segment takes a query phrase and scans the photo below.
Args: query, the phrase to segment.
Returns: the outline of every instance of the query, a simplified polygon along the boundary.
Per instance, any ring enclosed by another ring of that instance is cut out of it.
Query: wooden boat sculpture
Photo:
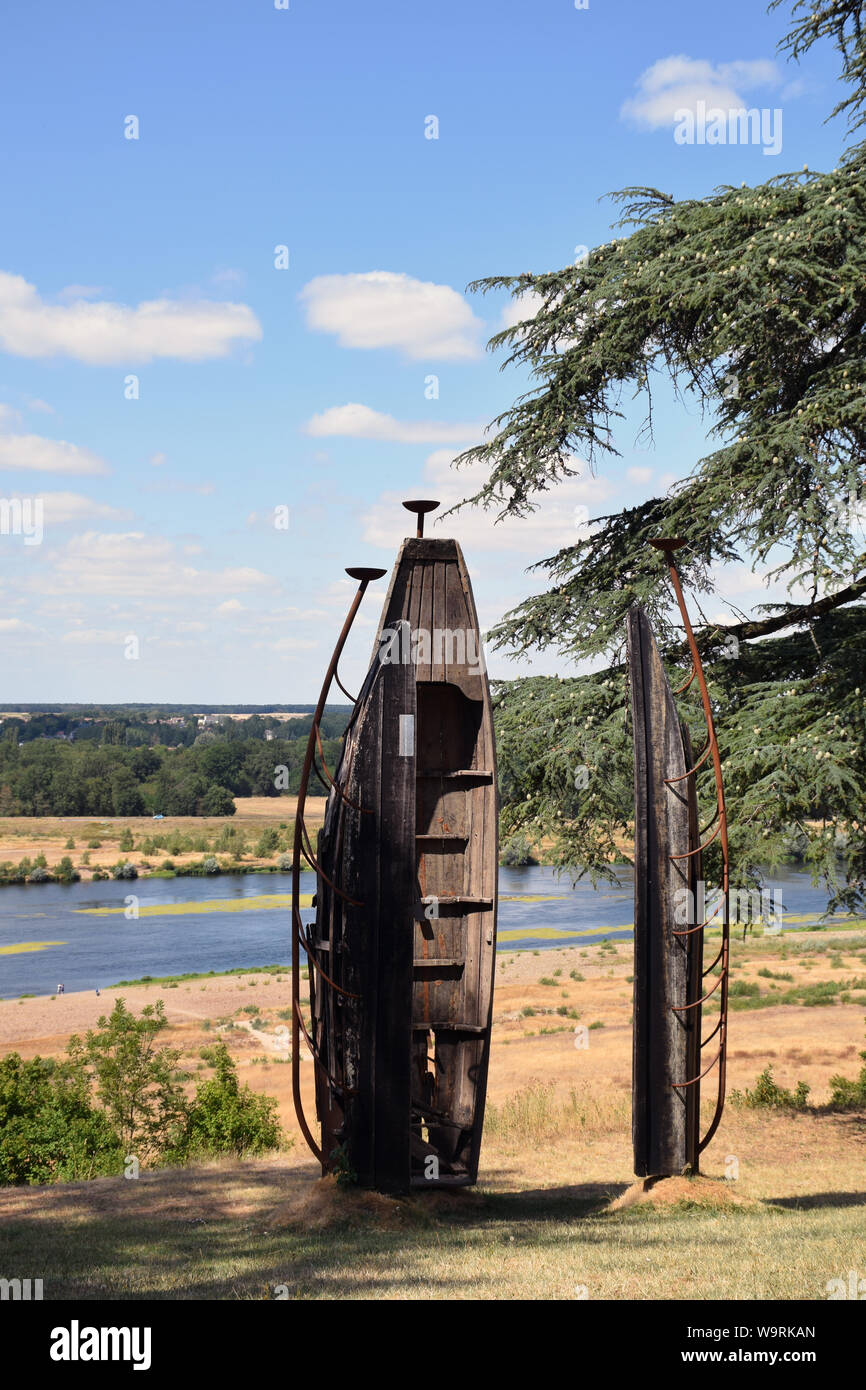
[[[641,1176],[665,1176],[698,1171],[700,1155],[718,1128],[725,1100],[729,958],[729,863],[726,810],[720,757],[708,689],[673,556],[683,541],[662,540],[651,543],[663,552],[682,617],[692,661],[691,674],[679,689],[672,692],[645,612],[637,605],[627,613],[627,639],[635,757],[635,936],[633,1067],[633,1139],[635,1172]],[[674,696],[687,690],[697,678],[707,733],[705,745],[695,760],[687,726],[679,718]],[[706,916],[702,855],[715,838],[720,837],[723,870],[717,906]],[[696,774],[711,757],[715,783],[717,810],[706,827],[699,827]],[[702,1079],[717,1065],[718,1085],[715,1113],[705,1136],[700,1138],[700,1087]],[[719,989],[718,1024],[702,1039],[702,1005]],[[704,931],[720,928],[720,952],[704,967]],[[719,1047],[707,1064],[701,1052],[716,1037]],[[704,980],[718,968],[718,978],[704,993]]]
[[[627,616],[628,660],[631,686],[635,759],[635,875],[633,1073],[633,1139],[635,1172],[641,1176],[678,1174],[695,1165],[697,1155],[700,1085],[674,1085],[697,1074],[701,1025],[701,1005],[688,1006],[701,995],[702,931],[682,935],[679,928],[694,925],[693,917],[680,910],[684,904],[697,902],[697,884],[701,876],[700,855],[689,855],[696,841],[697,815],[694,780],[686,774],[693,761],[687,729],[681,724],[674,699],[646,614],[636,606]]]
[[[405,541],[397,558],[368,672],[347,728],[342,755],[333,776],[317,856],[304,838],[301,801],[296,829],[300,845],[318,872],[315,926],[307,937],[293,905],[296,945],[304,944],[310,963],[311,1021],[307,1030],[299,1004],[295,1010],[295,1033],[306,1029],[315,1064],[315,1091],[322,1142],[317,1146],[302,1115],[297,1046],[293,1048],[296,1108],[308,1139],[326,1171],[343,1170],[380,1191],[404,1191],[411,1186],[473,1184],[477,1178],[489,1056],[495,953],[498,854],[496,768],[492,710],[473,597],[462,553],[456,540],[423,537],[423,514],[436,503],[405,503],[419,515],[418,535]]]

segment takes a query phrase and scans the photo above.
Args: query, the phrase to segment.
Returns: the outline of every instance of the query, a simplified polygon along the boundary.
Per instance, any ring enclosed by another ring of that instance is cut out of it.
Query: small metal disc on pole
[[[422,538],[424,530],[424,515],[436,510],[441,505],[439,501],[433,500],[407,500],[402,504],[405,509],[417,515],[417,523],[416,538]]]

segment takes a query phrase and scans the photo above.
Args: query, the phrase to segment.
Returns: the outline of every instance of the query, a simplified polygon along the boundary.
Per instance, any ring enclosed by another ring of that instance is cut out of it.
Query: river
[[[252,875],[206,878],[142,879],[138,881],[4,886],[0,890],[0,998],[54,993],[61,981],[67,991],[109,987],[125,979],[288,963],[290,874]],[[572,885],[549,867],[500,869],[499,949],[545,949],[610,939],[630,939],[633,916],[632,870],[628,867],[617,870],[618,886]],[[826,905],[823,890],[813,888],[808,873],[794,869],[775,874],[768,886],[780,895],[786,925],[794,927],[815,923]],[[302,874],[302,894],[314,892],[314,874]],[[314,914],[303,911],[305,922]]]

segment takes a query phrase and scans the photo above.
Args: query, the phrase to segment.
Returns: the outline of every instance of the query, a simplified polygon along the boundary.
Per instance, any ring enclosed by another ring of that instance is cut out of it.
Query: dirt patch
[[[633,1184],[610,1204],[607,1210],[611,1212],[624,1210],[639,1205],[662,1208],[687,1204],[691,1206],[698,1205],[717,1209],[753,1207],[760,1205],[753,1200],[735,1191],[730,1183],[699,1177],[672,1176],[642,1179]]]
[[[347,1226],[355,1228],[367,1226],[388,1230],[400,1229],[412,1226],[425,1226],[463,1211],[474,1210],[484,1203],[481,1193],[464,1190],[442,1190],[399,1196],[391,1196],[351,1186],[340,1186],[333,1176],[326,1176],[303,1188],[271,1212],[264,1224],[266,1230],[293,1228],[324,1230]]]

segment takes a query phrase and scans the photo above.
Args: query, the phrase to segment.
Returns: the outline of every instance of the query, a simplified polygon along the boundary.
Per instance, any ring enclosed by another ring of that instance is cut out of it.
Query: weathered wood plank
[[[667,785],[665,779],[677,778],[688,769],[676,705],[646,616],[637,606],[628,612],[627,633],[635,750],[635,950],[633,1072],[633,1136],[635,1173],[643,1176],[681,1173],[689,1164],[687,1112],[690,1103],[687,1093],[673,1085],[689,1079],[688,1016],[675,1010],[688,1003],[688,938],[675,936],[677,906],[687,901],[677,894],[688,888],[694,872],[689,859],[673,859],[691,848],[688,779]]]

